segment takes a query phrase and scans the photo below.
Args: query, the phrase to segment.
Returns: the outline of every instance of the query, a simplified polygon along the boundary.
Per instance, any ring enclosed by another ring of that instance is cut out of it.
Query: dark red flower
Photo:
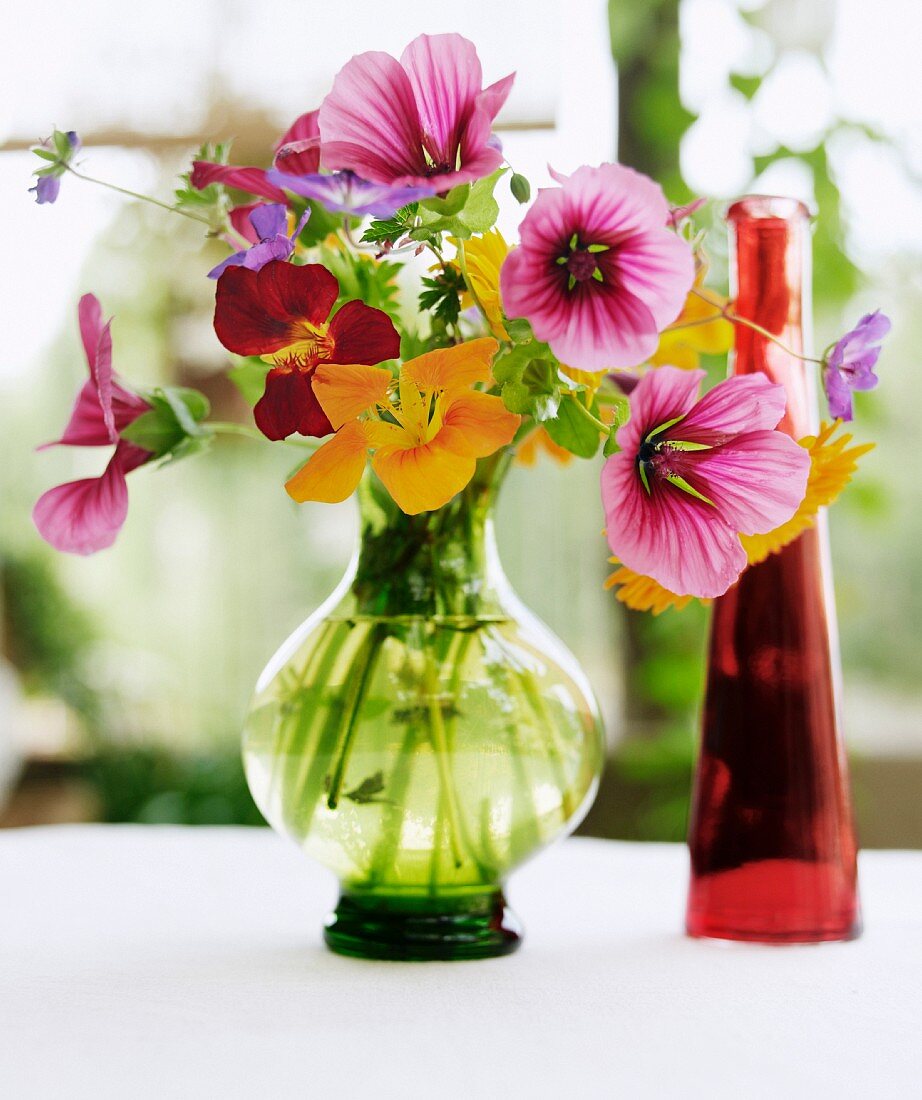
[[[241,267],[229,267],[218,279],[214,325],[219,340],[229,351],[246,356],[260,356],[271,365],[263,395],[254,409],[256,424],[268,439],[280,440],[294,433],[320,437],[334,430],[313,393],[311,378],[318,363],[373,365],[399,356],[399,336],[388,315],[357,300],[345,303],[330,320],[329,315],[339,295],[339,281],[319,263],[300,266],[274,260],[257,271]]]

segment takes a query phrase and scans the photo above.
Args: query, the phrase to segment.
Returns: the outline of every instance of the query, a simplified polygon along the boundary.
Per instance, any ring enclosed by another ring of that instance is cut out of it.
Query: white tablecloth
[[[6,1100],[116,1100],[273,1100],[327,1098],[654,1098],[909,1097],[922,1095],[922,853],[870,852],[861,857],[866,934],[855,943],[782,948],[690,941],[680,934],[687,862],[681,847],[573,839],[546,853],[513,877],[509,898],[526,924],[526,942],[516,956],[477,962],[408,964],[367,962],[334,956],[321,945],[321,921],[335,899],[335,883],[326,873],[267,830],[79,826],[0,832],[0,1095]]]

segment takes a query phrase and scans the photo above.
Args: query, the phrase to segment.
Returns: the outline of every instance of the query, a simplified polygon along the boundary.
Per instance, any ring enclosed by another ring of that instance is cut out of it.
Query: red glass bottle
[[[714,602],[701,752],[696,771],[689,835],[692,868],[686,930],[694,936],[773,943],[817,942],[852,938],[860,932],[856,871],[856,852],[846,759],[840,729],[837,635],[824,516],[780,553],[745,571],[736,586]],[[808,211],[791,199],[756,196],[737,201],[728,211],[736,312],[771,332],[792,349],[801,352],[810,315],[810,252]],[[762,371],[787,388],[788,410],[780,427],[797,439],[817,430],[814,370],[753,330],[737,325],[734,374]]]

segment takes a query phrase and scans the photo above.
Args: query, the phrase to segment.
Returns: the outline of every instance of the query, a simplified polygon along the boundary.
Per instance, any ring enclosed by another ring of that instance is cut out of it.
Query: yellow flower
[[[699,275],[694,288],[689,294],[682,312],[674,323],[661,334],[659,345],[650,360],[652,366],[671,365],[690,370],[698,367],[701,353],[714,354],[726,353],[733,345],[733,325],[718,315],[718,307],[705,301],[694,292],[701,284],[704,275]],[[723,305],[727,300],[709,290],[708,294]]]
[[[620,564],[617,558],[609,558],[610,563],[620,567],[603,582],[606,589],[617,587],[615,597],[629,608],[640,611],[649,611],[655,616],[673,607],[677,610],[683,610],[695,597],[688,595],[678,595],[668,590],[652,578],[639,574]],[[703,604],[710,600],[701,600]]]
[[[368,452],[373,452],[372,467],[399,507],[409,515],[440,508],[467,485],[474,473],[477,458],[488,456],[512,440],[521,418],[506,411],[501,398],[471,389],[476,383],[491,383],[490,364],[498,346],[494,339],[484,338],[424,354],[402,365],[396,386],[390,371],[374,366],[324,364],[317,367],[312,380],[313,391],[336,432],[285,485],[293,500],[335,502],[346,499],[356,488],[364,470]]]
[[[858,459],[875,447],[873,443],[849,447],[853,437],[850,433],[840,434],[834,441],[832,437],[841,424],[841,420],[829,424],[823,423],[817,436],[806,436],[799,443],[809,451],[811,458],[811,468],[803,501],[792,518],[786,523],[767,534],[740,537],[750,564],[757,564],[785,547],[805,530],[813,526],[819,509],[832,504],[851,479],[857,467]]]
[[[806,530],[813,526],[819,509],[834,502],[851,479],[857,467],[857,460],[874,447],[874,443],[848,447],[854,437],[848,432],[832,438],[842,421],[822,425],[817,436],[807,436],[798,442],[810,452],[811,468],[803,501],[793,517],[774,531],[762,535],[740,536],[750,564],[757,564],[786,547]],[[630,608],[658,615],[671,607],[682,610],[694,597],[670,592],[653,579],[637,573],[621,565],[604,583],[606,589],[617,587],[616,598]],[[611,564],[620,565],[616,558],[610,558]]]
[[[510,339],[504,326],[499,283],[501,267],[509,251],[509,247],[500,232],[495,229],[479,237],[475,236],[464,242],[449,238],[460,252],[463,243],[465,264],[470,284],[486,315],[493,334],[503,340]],[[462,297],[462,304],[465,308],[475,303],[469,293]]]

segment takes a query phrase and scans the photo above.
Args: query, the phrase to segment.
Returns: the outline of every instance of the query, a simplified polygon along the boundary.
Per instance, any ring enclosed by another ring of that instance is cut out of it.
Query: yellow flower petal
[[[320,404],[334,428],[338,428],[384,400],[389,386],[393,379],[391,372],[383,368],[363,365],[350,365],[323,363],[316,368],[311,380],[312,389]]]
[[[620,567],[603,582],[606,589],[618,587],[614,596],[632,610],[649,611],[656,616],[671,608],[682,611],[695,597],[688,595],[678,595],[665,588],[652,578],[639,574],[620,564],[617,558],[611,558],[609,562]],[[711,601],[702,599],[698,602],[706,604]]]
[[[833,440],[833,435],[842,424],[839,420],[831,424],[823,424],[817,436],[807,436],[799,442],[810,452],[811,466],[804,499],[793,517],[784,524],[767,534],[740,537],[750,564],[756,564],[787,546],[805,530],[813,526],[819,509],[832,503],[850,481],[857,467],[857,460],[874,447],[874,443],[848,447],[854,437],[849,433],[843,433]]]
[[[501,339],[509,339],[505,328],[500,293],[500,270],[510,248],[498,230],[493,230],[481,236],[472,237],[464,243],[465,264],[470,284],[485,313],[492,332]],[[460,242],[450,237],[451,242],[460,249]]]
[[[448,348],[428,352],[404,364],[401,371],[402,375],[417,385],[419,389],[429,392],[441,390],[449,394],[464,391],[476,383],[487,383],[492,381],[491,364],[499,345],[497,341],[488,337],[470,341]]]
[[[437,509],[446,503],[468,484],[475,471],[475,459],[454,453],[441,446],[437,438],[426,444],[409,448],[389,446],[378,449],[372,460],[373,468],[401,510],[410,515]]]
[[[685,369],[694,369],[698,367],[700,354],[724,354],[731,348],[733,343],[733,325],[719,315],[719,307],[702,299],[692,291],[688,296],[682,312],[673,324],[661,334],[658,348],[650,360],[652,366],[672,365]],[[724,306],[728,300],[708,289],[708,295]],[[699,275],[694,288],[700,289],[704,275]]]
[[[521,417],[508,411],[499,397],[473,391],[454,398],[446,408],[443,415],[443,426],[435,438],[445,447],[458,454],[475,458],[488,456],[511,441],[521,421]]]
[[[300,469],[290,478],[285,487],[288,493],[296,502],[315,501],[330,503],[337,503],[348,498],[357,488],[366,464],[367,439],[364,422],[353,420],[345,425],[330,439],[320,447]]]

